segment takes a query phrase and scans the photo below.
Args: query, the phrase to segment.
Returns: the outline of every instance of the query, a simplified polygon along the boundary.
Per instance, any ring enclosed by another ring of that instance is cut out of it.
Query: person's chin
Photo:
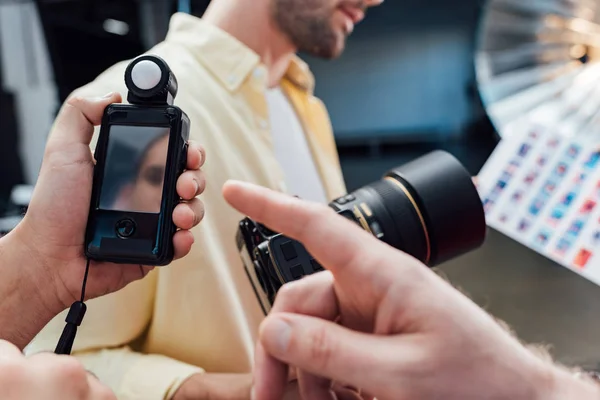
[[[348,39],[352,32],[347,32],[344,28],[335,32],[335,37],[336,39],[331,52],[334,56],[334,58],[340,57],[343,53],[346,47],[346,43]]]
[[[338,41],[334,46],[333,45],[329,51],[329,59],[336,59],[342,56],[343,53],[345,49],[345,39]]]
[[[325,47],[322,47],[320,57],[331,60],[339,58],[343,53],[345,49],[345,37],[338,37],[334,44],[332,43]]]
[[[298,45],[299,51],[309,54],[312,56],[324,59],[335,59],[341,56],[341,55],[345,49],[346,41],[346,35],[341,31],[332,30],[320,36],[320,40],[314,40],[311,42],[305,42]]]

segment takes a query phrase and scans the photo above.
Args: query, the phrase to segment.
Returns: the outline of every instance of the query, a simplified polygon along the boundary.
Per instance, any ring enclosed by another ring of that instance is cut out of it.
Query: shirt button
[[[233,75],[229,75],[227,79],[230,84],[235,84],[237,81],[237,76],[232,74]]]

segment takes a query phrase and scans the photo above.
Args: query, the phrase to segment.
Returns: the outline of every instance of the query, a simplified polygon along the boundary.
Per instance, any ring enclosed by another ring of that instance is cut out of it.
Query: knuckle
[[[201,221],[203,219],[204,213],[204,205],[200,200],[196,199],[195,199],[192,205],[192,210],[194,217],[194,221],[193,219],[194,226],[198,225]]]
[[[200,144],[196,143],[196,148],[200,154],[200,166],[202,166],[206,160],[206,150],[204,146]]]
[[[78,122],[87,122],[87,119],[83,115],[83,110],[85,110],[88,103],[88,100],[83,97],[79,96],[75,96],[68,100],[64,105],[63,110],[65,114],[70,115],[74,115],[78,116],[79,120]]]
[[[204,154],[206,151],[206,150],[205,146],[197,142],[193,142],[195,143],[195,146],[200,153]]]
[[[199,222],[204,218],[205,212],[205,206],[203,202],[199,200],[197,200],[197,212],[198,222]]]
[[[81,364],[77,359],[70,357],[62,357],[57,359],[54,367],[61,379],[71,382],[87,382],[87,373]]]
[[[315,365],[320,369],[327,371],[329,369],[332,358],[335,353],[335,342],[327,330],[323,326],[318,328],[315,328],[310,336],[310,350],[311,360],[314,360]]]
[[[289,309],[288,304],[296,304],[295,300],[299,291],[298,288],[298,282],[294,282],[292,283],[288,283],[282,286],[279,290],[276,295],[276,310],[281,312]]]
[[[400,261],[399,265],[403,268],[403,273],[406,282],[410,282],[412,286],[420,288],[426,276],[424,273],[424,267],[417,261],[406,257],[406,258],[398,260]]]
[[[65,107],[72,107],[77,108],[82,104],[86,101],[85,100],[82,96],[77,95],[73,95],[75,96],[70,97],[65,104]]]
[[[411,284],[412,288],[415,292],[420,291],[426,291],[426,288],[431,287],[433,274],[431,272],[425,265],[420,262],[416,260],[410,260],[406,264],[407,268],[405,273],[407,281]]]
[[[196,174],[196,180],[198,184],[198,190],[197,195],[201,194],[205,191],[207,182],[203,171],[197,171]]]

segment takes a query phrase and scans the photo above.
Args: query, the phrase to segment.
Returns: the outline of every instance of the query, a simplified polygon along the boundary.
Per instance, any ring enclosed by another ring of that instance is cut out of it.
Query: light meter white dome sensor
[[[132,104],[167,104],[172,105],[177,92],[178,87],[176,79],[165,61],[159,57],[154,55],[146,55],[138,58],[130,63],[125,72],[125,81],[126,85],[129,90],[128,97],[128,102]]]
[[[131,75],[132,81],[134,85],[138,88],[142,90],[149,90],[154,88],[158,86],[161,80],[162,75],[162,71],[159,66],[155,62],[148,60],[143,60],[138,63],[132,68]]]

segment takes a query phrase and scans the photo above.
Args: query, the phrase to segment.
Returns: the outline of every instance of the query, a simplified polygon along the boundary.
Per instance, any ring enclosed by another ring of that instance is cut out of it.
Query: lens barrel
[[[388,172],[383,179],[356,191],[355,195],[360,202],[366,203],[383,232],[382,240],[392,246],[409,254],[430,266],[435,266],[477,248],[483,244],[486,236],[486,224],[485,215],[480,197],[469,173],[458,160],[448,153],[441,151],[436,151]]]

